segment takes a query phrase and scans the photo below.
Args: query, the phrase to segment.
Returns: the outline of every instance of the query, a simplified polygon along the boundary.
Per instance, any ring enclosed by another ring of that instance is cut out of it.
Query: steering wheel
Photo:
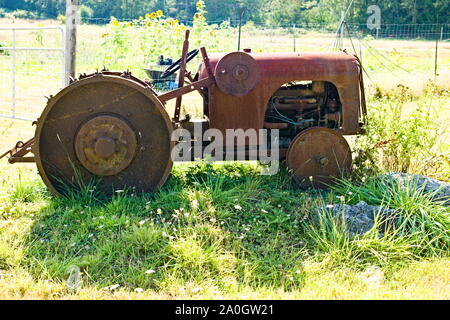
[[[168,77],[176,72],[180,69],[180,64],[182,59],[180,58],[167,68],[164,72],[160,77],[160,79],[164,79],[164,78]],[[199,52],[199,49],[194,49],[196,50],[193,50],[187,54],[186,63],[187,63],[197,56]]]

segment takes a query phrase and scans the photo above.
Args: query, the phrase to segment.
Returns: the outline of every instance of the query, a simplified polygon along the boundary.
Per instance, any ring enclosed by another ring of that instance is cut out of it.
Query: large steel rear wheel
[[[170,119],[159,100],[147,84],[125,74],[108,72],[93,74],[73,83],[51,98],[39,120],[36,131],[34,151],[38,170],[48,188],[55,194],[63,194],[69,188],[78,188],[92,179],[97,180],[97,188],[106,193],[110,193],[127,188],[132,188],[139,192],[154,192],[164,184],[172,168],[171,152],[173,145],[170,138],[173,128]]]

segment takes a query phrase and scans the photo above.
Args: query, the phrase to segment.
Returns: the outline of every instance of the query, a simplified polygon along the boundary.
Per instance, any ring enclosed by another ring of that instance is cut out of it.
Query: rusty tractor
[[[163,186],[170,174],[173,163],[171,152],[178,142],[171,139],[172,132],[179,127],[192,131],[200,125],[202,131],[212,128],[224,133],[229,129],[257,129],[278,130],[279,136],[278,152],[295,181],[302,187],[327,187],[335,178],[350,173],[352,165],[352,153],[344,135],[355,135],[362,132],[366,111],[361,63],[356,56],[344,52],[322,53],[253,53],[249,50],[224,54],[207,54],[205,48],[189,51],[189,31],[187,31],[182,50],[182,57],[167,69],[163,76],[169,76],[178,71],[178,89],[159,95],[154,91],[150,82],[140,80],[128,72],[115,72],[104,70],[72,79],[71,84],[50,98],[43,112],[36,122],[35,137],[25,142],[20,142],[0,157],[9,156],[9,163],[35,162],[43,180],[53,194],[63,194],[67,187],[77,187],[80,182],[99,177],[98,188],[107,192],[133,187],[137,192],[154,192]],[[183,95],[197,90],[203,98],[203,119],[191,119],[188,115],[180,119]],[[186,63],[199,53],[203,56],[197,73],[193,75],[186,70]],[[259,139],[251,145],[246,139],[240,150],[246,154],[265,144]],[[165,108],[167,101],[176,99],[174,115],[171,119]],[[202,141],[204,151],[211,141]],[[219,141],[225,148],[229,141]]]

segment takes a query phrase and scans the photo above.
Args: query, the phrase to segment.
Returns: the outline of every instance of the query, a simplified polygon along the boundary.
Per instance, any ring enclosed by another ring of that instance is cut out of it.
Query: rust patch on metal
[[[224,56],[217,64],[215,70],[215,75],[217,86],[225,93],[232,96],[244,96],[254,89],[261,79],[259,68],[255,59],[247,53],[239,52],[234,52]]]

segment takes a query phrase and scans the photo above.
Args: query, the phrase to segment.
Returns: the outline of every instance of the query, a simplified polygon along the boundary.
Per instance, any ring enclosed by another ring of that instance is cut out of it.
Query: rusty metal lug
[[[103,72],[104,71],[99,71],[97,68],[96,71],[93,76],[98,77],[100,77],[104,75]]]

